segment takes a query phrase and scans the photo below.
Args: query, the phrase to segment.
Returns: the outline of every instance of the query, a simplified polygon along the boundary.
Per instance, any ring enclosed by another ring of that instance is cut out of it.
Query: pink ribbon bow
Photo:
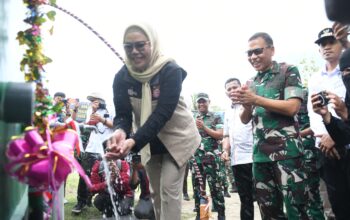
[[[68,175],[75,168],[85,181],[88,187],[91,188],[91,183],[89,178],[74,157],[73,146],[78,142],[78,136],[76,132],[72,130],[66,130],[54,133],[51,138],[49,130],[46,130],[46,142],[34,127],[28,127],[23,138],[18,138],[11,141],[7,150],[7,156],[10,162],[4,167],[10,175],[16,177],[21,182],[26,183],[33,187],[43,190],[51,189],[56,192],[66,179]]]

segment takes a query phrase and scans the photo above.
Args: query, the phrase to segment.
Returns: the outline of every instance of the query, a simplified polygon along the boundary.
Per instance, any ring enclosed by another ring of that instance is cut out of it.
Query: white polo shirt
[[[231,166],[242,164],[253,163],[253,158],[252,156],[253,152],[253,136],[252,125],[251,120],[249,123],[245,124],[242,123],[239,115],[241,110],[241,105],[237,104],[234,104],[227,109],[225,113],[224,122],[224,136],[229,136],[230,143],[231,149]]]

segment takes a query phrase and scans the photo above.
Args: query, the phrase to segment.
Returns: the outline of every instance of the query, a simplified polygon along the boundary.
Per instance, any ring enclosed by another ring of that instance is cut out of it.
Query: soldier
[[[200,146],[196,151],[192,159],[196,162],[204,183],[207,178],[214,207],[218,213],[218,219],[222,220],[225,219],[225,208],[223,190],[221,183],[222,182],[219,175],[220,159],[221,161],[218,140],[221,140],[223,135],[223,123],[220,116],[208,111],[210,101],[208,95],[205,93],[199,93],[196,100],[198,108],[198,113],[195,113],[196,124],[202,139]],[[200,202],[200,187],[198,178],[195,178],[195,168],[192,160],[192,180],[194,184],[195,208],[197,212],[196,220],[200,218],[199,208]]]
[[[222,159],[219,163],[219,172],[218,174],[221,181],[221,185],[223,186],[224,192],[224,197],[230,198],[231,196],[228,190],[229,186],[228,177],[231,184],[232,182],[232,187],[233,189],[234,181],[233,183],[232,170],[230,164],[226,163],[229,162]],[[219,152],[224,152],[223,151],[222,141],[219,141]],[[218,115],[220,115],[222,121],[223,121],[225,113],[223,112],[217,112]],[[216,211],[214,207],[213,211]],[[221,153],[219,154],[221,158]],[[232,188],[231,190],[233,190]]]
[[[303,168],[303,152],[296,115],[299,110],[302,99],[302,86],[300,76],[297,67],[288,65],[284,63],[278,63],[272,60],[275,51],[272,38],[266,33],[260,32],[255,34],[249,39],[248,44],[249,49],[247,52],[248,60],[256,71],[258,71],[250,86],[245,85],[235,91],[236,101],[242,104],[241,119],[243,123],[248,123],[251,119],[253,122],[253,134],[254,138],[253,155],[253,175],[256,192],[256,197],[260,210],[263,219],[287,219],[283,210],[283,200],[285,204],[288,219],[308,219],[306,212],[306,202],[308,198],[305,188],[305,174]]]
[[[221,180],[221,185],[223,186],[224,192],[224,197],[230,198],[231,196],[229,192],[228,191],[229,186],[228,182],[227,177],[230,172],[230,171],[227,170],[232,168],[230,166],[226,166],[226,161],[222,160],[220,160],[219,163],[219,174],[218,172],[219,177]],[[224,152],[223,151],[222,144],[219,144],[219,152]],[[221,159],[221,153],[220,154],[219,153]]]
[[[308,89],[305,87],[303,87],[303,101],[301,105],[300,109],[298,113],[298,120],[300,128],[300,134],[302,138],[302,142],[304,149],[305,171],[307,175],[306,183],[308,187],[309,199],[307,202],[307,213],[310,219],[316,219],[321,220],[325,219],[324,216],[324,211],[319,189],[320,183],[320,170],[321,166],[320,157],[320,152],[315,146],[315,138],[312,131],[310,127],[310,120],[308,116],[307,102],[308,98]]]

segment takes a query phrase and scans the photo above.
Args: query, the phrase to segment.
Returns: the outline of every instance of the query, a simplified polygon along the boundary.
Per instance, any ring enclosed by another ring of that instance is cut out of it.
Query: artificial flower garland
[[[23,21],[31,26],[27,30],[17,32],[17,39],[20,45],[26,45],[27,47],[20,63],[20,69],[24,74],[24,78],[27,83],[36,83],[35,94],[35,99],[33,123],[34,127],[30,127],[26,128],[24,135],[19,137],[14,137],[12,141],[10,142],[6,153],[9,161],[5,168],[8,173],[19,181],[29,185],[29,196],[34,196],[33,192],[41,198],[42,192],[52,192],[53,200],[65,179],[75,168],[83,178],[89,187],[92,186],[89,179],[78,162],[74,158],[73,150],[79,143],[79,137],[77,132],[67,128],[76,126],[68,126],[63,130],[51,130],[49,124],[55,113],[59,113],[63,107],[63,102],[53,104],[53,101],[44,85],[44,66],[53,61],[42,53],[42,25],[48,21],[54,21],[56,12],[54,11],[43,12],[42,6],[49,4],[55,4],[56,0],[22,0],[28,9],[27,16]],[[49,30],[52,35],[53,27]],[[40,201],[38,207],[41,207]],[[51,213],[50,209],[47,213]]]
[[[31,26],[23,31],[19,31],[16,38],[21,46],[26,44],[27,48],[20,63],[20,69],[24,74],[24,78],[26,82],[32,82],[36,83],[35,94],[35,108],[33,122],[34,125],[39,128],[39,132],[43,134],[48,125],[47,117],[57,112],[62,108],[62,103],[55,106],[52,104],[52,100],[44,86],[43,80],[44,66],[52,61],[50,58],[43,54],[42,49],[42,25],[49,20],[50,21],[54,21],[56,12],[54,11],[42,12],[42,6],[47,4],[48,0],[23,0],[23,3],[28,7],[27,17],[23,21]],[[49,0],[50,3],[55,4],[56,0]],[[52,34],[53,27],[51,27],[50,31]]]

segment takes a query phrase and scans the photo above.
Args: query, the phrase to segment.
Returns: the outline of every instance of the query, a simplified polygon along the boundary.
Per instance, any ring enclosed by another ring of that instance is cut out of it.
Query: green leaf
[[[46,64],[49,63],[53,62],[52,61],[52,59],[48,57],[45,57],[44,60]]]
[[[56,13],[55,11],[48,11],[50,12],[46,13],[47,16],[51,21],[55,21],[55,17]]]
[[[46,19],[43,17],[39,17],[35,20],[35,24],[40,26],[42,24],[46,22]]]
[[[53,25],[49,30],[49,32],[52,36],[54,29]]]
[[[19,42],[20,45],[22,45],[26,43],[26,39],[24,37],[24,33],[25,32],[21,31],[17,33],[17,37],[16,38]]]

